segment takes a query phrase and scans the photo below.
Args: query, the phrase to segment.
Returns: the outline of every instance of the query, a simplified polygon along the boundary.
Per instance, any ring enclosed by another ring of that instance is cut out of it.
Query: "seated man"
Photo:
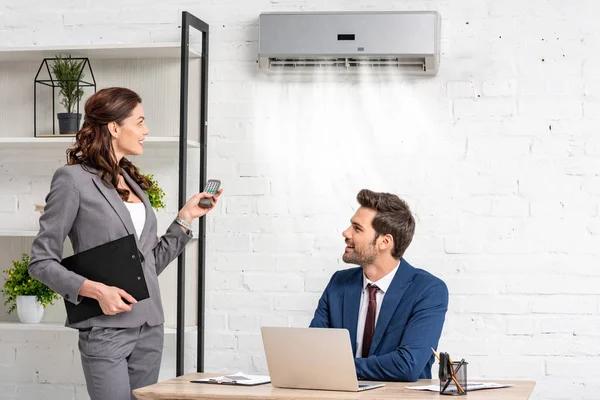
[[[424,270],[415,268],[402,258],[413,237],[415,226],[415,221],[407,204],[396,195],[374,192],[364,189],[359,192],[357,197],[360,207],[351,219],[351,225],[343,233],[347,245],[343,257],[344,262],[357,265],[361,267],[338,271],[332,276],[321,298],[310,326],[325,328],[344,328],[349,329],[358,379],[390,381],[412,381],[431,378],[431,368],[434,358],[431,348],[436,348],[441,334],[448,303],[448,291],[444,282]]]

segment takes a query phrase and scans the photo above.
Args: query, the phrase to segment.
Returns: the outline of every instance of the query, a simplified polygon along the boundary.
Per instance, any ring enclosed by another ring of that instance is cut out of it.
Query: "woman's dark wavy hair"
[[[131,115],[134,108],[142,102],[140,96],[130,89],[118,87],[112,87],[100,90],[90,97],[85,104],[85,113],[83,127],[76,133],[76,141],[73,147],[67,150],[67,165],[81,164],[97,169],[100,177],[106,186],[115,188],[124,202],[129,198],[129,190],[118,188],[119,175],[123,169],[145,191],[151,187],[151,182],[139,172],[138,168],[124,157],[117,163],[112,144],[112,137],[107,125],[112,122],[122,125],[123,121]]]

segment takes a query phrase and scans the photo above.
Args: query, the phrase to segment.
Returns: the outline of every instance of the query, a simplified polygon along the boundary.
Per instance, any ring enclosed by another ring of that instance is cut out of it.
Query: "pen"
[[[459,364],[456,370],[456,373],[458,373],[458,372],[462,366],[465,362],[464,357],[459,363]]]
[[[455,372],[456,375],[460,369],[465,363],[465,359],[463,357],[459,363],[459,364]]]
[[[440,359],[438,354],[432,347],[431,349],[433,353],[437,359],[439,362],[440,360]]]
[[[465,392],[465,391],[461,386],[458,381],[456,377],[456,371],[461,367],[459,366],[455,372],[453,362],[449,355],[448,356],[448,357],[450,364],[452,372],[453,379],[458,388],[459,392]]]

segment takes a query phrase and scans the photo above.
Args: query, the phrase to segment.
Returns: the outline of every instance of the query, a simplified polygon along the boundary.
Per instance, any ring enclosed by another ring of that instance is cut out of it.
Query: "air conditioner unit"
[[[259,17],[259,68],[266,72],[289,71],[340,70],[359,70],[363,67],[371,70],[380,69],[393,70],[408,74],[435,75],[438,70],[440,55],[440,14],[435,11],[417,12],[330,12],[262,13]]]

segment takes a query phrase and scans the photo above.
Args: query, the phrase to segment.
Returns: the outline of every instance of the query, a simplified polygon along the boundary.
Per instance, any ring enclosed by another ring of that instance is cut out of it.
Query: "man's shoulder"
[[[424,288],[430,288],[438,290],[441,292],[447,292],[448,290],[446,285],[444,281],[438,277],[427,271],[422,269],[411,266],[414,271],[412,282],[418,286]]]
[[[350,268],[336,271],[331,278],[332,282],[339,283],[344,283],[350,280],[355,279],[359,276],[362,277],[362,267],[353,267],[355,268]]]

